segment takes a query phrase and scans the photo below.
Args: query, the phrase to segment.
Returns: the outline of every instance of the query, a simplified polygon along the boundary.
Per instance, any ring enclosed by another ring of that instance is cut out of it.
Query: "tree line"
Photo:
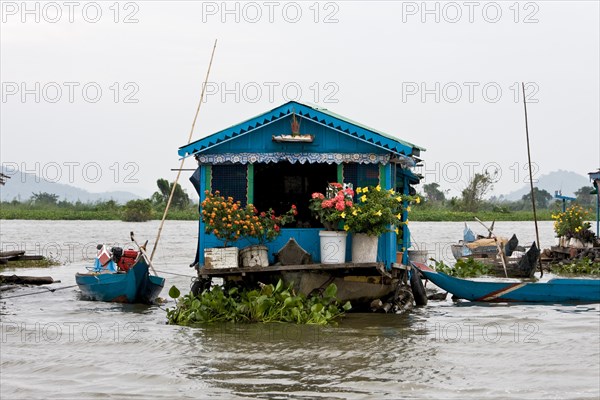
[[[170,183],[165,179],[157,179],[157,186],[158,190],[148,199],[131,200],[122,205],[113,200],[90,202],[60,200],[58,195],[46,192],[33,193],[29,199],[23,202],[16,200],[2,203],[4,211],[10,216],[10,211],[17,211],[19,216],[26,218],[31,217],[35,218],[37,213],[42,212],[47,216],[59,219],[70,213],[76,216],[85,217],[86,215],[94,217],[89,219],[119,219],[132,222],[141,222],[156,218],[161,218],[166,206],[174,183]],[[187,193],[178,183],[175,188],[169,209],[173,211],[170,216],[176,219],[198,219],[198,206],[192,202]],[[3,211],[3,218],[7,217]]]
[[[448,190],[443,190],[439,184],[434,182],[426,184],[422,187],[424,201],[420,205],[424,208],[441,208],[456,211],[465,211],[469,212],[488,211],[507,213],[514,211],[532,211],[531,193],[524,194],[519,200],[513,201],[506,200],[500,197],[493,196],[488,199],[484,198],[493,189],[493,177],[488,174],[484,173],[474,175],[460,195],[455,197],[447,198]],[[555,199],[553,195],[543,189],[534,188],[534,194],[536,209],[548,209],[555,208],[562,204],[562,200]],[[584,208],[594,208],[597,200],[593,186],[583,186],[575,192],[575,201]]]

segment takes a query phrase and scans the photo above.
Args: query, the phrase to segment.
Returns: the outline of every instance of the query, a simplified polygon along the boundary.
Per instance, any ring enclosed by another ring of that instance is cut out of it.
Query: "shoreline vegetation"
[[[17,200],[0,203],[0,220],[120,220],[128,222],[140,222],[161,219],[170,195],[173,190],[171,206],[167,215],[167,220],[199,220],[199,204],[194,204],[179,184],[170,183],[164,179],[157,179],[157,190],[149,199],[132,200],[123,205],[111,200],[93,203],[71,202],[59,199],[58,195],[44,192],[33,193],[30,199],[22,202]],[[436,183],[425,184],[422,188],[422,193],[413,193],[420,201],[407,207],[409,214],[409,221],[432,222],[458,222],[473,221],[474,217],[487,221],[533,221],[531,194],[525,194],[520,200],[511,201],[493,196],[487,200],[485,197],[492,187],[493,178],[487,174],[475,174],[459,197],[446,198],[448,191],[443,189]],[[534,189],[538,221],[553,221],[552,215],[562,210],[562,203],[545,190]],[[584,186],[575,192],[575,202],[590,215],[595,215],[596,196],[593,192],[593,187]]]
[[[87,204],[73,204],[58,206],[2,202],[0,206],[0,219],[5,220],[123,220],[125,206],[116,204],[109,205],[105,203]],[[429,208],[413,206],[410,215],[410,221],[429,222],[457,222],[472,221],[474,217],[487,221],[533,221],[533,212],[528,210],[507,211],[503,212],[490,210],[474,211],[463,211],[444,208]],[[182,209],[170,209],[166,220],[188,220],[195,221],[199,220],[198,205],[192,205]],[[547,209],[537,210],[538,221],[551,221],[553,210]],[[151,211],[149,220],[160,220],[165,209],[158,208]]]

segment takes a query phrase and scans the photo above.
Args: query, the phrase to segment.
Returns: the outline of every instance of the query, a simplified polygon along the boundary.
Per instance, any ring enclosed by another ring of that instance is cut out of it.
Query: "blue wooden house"
[[[320,262],[320,253],[318,231],[323,229],[310,214],[308,206],[312,192],[324,192],[329,182],[352,183],[354,187],[380,184],[383,189],[394,189],[403,194],[415,194],[411,186],[419,182],[419,177],[410,170],[418,161],[423,148],[355,122],[325,109],[292,101],[182,147],[178,151],[181,157],[194,156],[199,166],[192,179],[203,202],[205,190],[220,192],[244,203],[253,203],[260,211],[272,208],[278,213],[287,211],[294,203],[298,208],[297,226],[284,228],[276,240],[268,244],[270,261],[273,262],[273,255],[292,237],[311,255],[314,262]],[[402,243],[398,243],[394,232],[381,235],[377,259],[389,268],[396,259],[397,250],[409,247],[410,233],[406,225]],[[198,254],[200,266],[204,264],[204,249],[223,245],[211,234],[207,234],[200,220]],[[346,259],[350,260],[351,242],[349,234]],[[237,245],[241,248],[252,243],[242,239]]]

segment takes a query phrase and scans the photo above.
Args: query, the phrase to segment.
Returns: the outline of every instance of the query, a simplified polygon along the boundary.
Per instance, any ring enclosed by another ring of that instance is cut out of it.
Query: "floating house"
[[[180,157],[194,157],[198,163],[198,168],[191,179],[202,201],[206,190],[213,192],[219,190],[223,196],[230,196],[244,204],[254,204],[260,211],[272,208],[278,214],[289,210],[292,204],[297,206],[296,226],[282,228],[280,237],[268,244],[270,262],[273,263],[273,255],[292,238],[309,253],[314,263],[320,262],[319,231],[324,228],[311,215],[308,207],[312,192],[324,192],[329,182],[351,183],[354,188],[378,184],[385,189],[393,189],[404,194],[415,194],[411,185],[419,183],[420,177],[411,170],[419,161],[423,148],[361,124],[322,108],[291,101],[278,107],[182,147],[178,151]],[[410,234],[406,224],[400,244],[394,231],[380,236],[377,261],[389,270],[397,258],[397,251],[409,248]],[[221,242],[210,233],[206,233],[201,220],[199,230],[198,260],[201,267],[204,263],[204,249],[222,246]],[[346,260],[350,259],[351,239],[349,234]],[[244,247],[250,244],[245,240],[237,246]]]
[[[596,235],[600,238],[600,169],[597,171],[588,173],[590,179],[593,183],[595,193],[597,197],[596,208]]]

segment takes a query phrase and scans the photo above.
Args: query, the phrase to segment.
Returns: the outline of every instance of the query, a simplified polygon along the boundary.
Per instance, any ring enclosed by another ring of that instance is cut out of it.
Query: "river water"
[[[89,264],[97,243],[128,245],[129,230],[134,230],[138,240],[153,239],[158,227],[157,221],[135,224],[112,221],[1,221],[0,238],[3,250],[18,248],[59,258],[65,265],[44,269],[19,270],[18,274],[49,275],[62,281],[50,288],[67,288],[53,292],[35,286],[2,292],[0,303],[0,399],[177,398],[330,398],[367,399],[395,398],[562,399],[569,398],[598,399],[600,395],[600,305],[521,305],[432,302],[405,315],[350,314],[336,326],[318,327],[280,324],[260,325],[223,324],[192,328],[165,325],[165,306],[121,305],[80,300],[73,275]],[[156,268],[167,278],[163,298],[172,284],[187,290],[193,271],[186,266],[192,261],[196,245],[197,223],[167,221],[155,260]],[[416,244],[436,258],[450,260],[449,245],[462,236],[463,223],[415,223],[410,223]],[[502,236],[516,232],[523,244],[536,236],[532,222],[497,222],[495,231]],[[551,222],[539,224],[543,248],[554,242]]]

